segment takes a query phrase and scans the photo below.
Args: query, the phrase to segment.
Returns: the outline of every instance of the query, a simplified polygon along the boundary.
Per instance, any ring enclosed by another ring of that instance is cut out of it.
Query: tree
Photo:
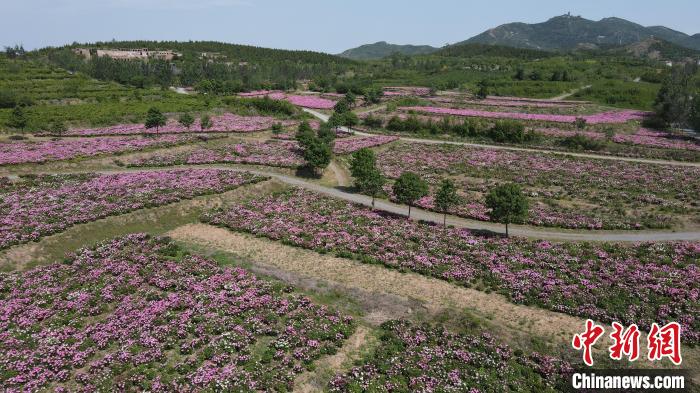
[[[192,125],[193,125],[195,120],[191,114],[187,113],[183,113],[185,114],[180,115],[179,120],[178,118],[179,123],[187,129],[189,130]]]
[[[307,121],[303,120],[299,125],[296,133],[295,138],[299,144],[302,148],[308,144],[315,136],[313,130]]]
[[[691,126],[695,131],[700,133],[700,92],[696,92],[693,105],[693,108],[690,121]]]
[[[10,119],[7,123],[9,127],[20,130],[24,130],[28,123],[28,119],[26,114],[24,110],[21,106],[16,106],[11,113]]]
[[[678,66],[673,68],[669,75],[665,78],[659,91],[654,106],[657,116],[668,125],[673,127],[687,125],[692,107],[691,82],[691,78],[695,71],[695,66]]]
[[[376,157],[374,152],[367,148],[363,148],[353,153],[350,168],[352,176],[355,178],[355,186],[359,191],[372,197],[372,206],[374,209],[376,196],[381,192],[386,181],[379,170],[376,165]]]
[[[443,224],[446,228],[446,216],[450,211],[452,207],[459,203],[460,198],[457,194],[456,186],[452,180],[448,179],[444,179],[441,183],[435,197],[435,207],[444,214],[443,220]]]
[[[329,165],[332,158],[332,149],[329,145],[325,143],[319,138],[314,136],[310,139],[302,146],[304,159],[306,163],[307,168],[311,169],[314,173],[318,173]]]
[[[585,129],[587,124],[587,122],[586,118],[581,117],[577,117],[574,122],[575,127],[578,129]]]
[[[486,198],[486,206],[491,209],[490,217],[492,221],[505,224],[506,228],[506,236],[509,237],[508,225],[511,223],[523,223],[528,213],[528,201],[523,194],[520,186],[513,183],[509,183],[497,186],[489,192]]]
[[[481,99],[485,99],[490,93],[489,86],[489,82],[485,80],[483,80],[478,83],[478,89],[476,95],[475,93],[476,98]]]
[[[202,131],[203,131],[211,127],[212,125],[211,119],[210,116],[205,114],[200,117],[200,127]]]
[[[67,128],[63,122],[59,120],[55,120],[50,123],[49,128],[50,133],[56,135],[60,136],[67,131]]]
[[[162,114],[160,110],[154,107],[152,107],[148,110],[146,118],[145,125],[146,129],[154,128],[158,129],[160,127],[166,125],[166,117]]]
[[[323,142],[332,147],[334,143],[336,137],[336,133],[332,127],[327,123],[322,123],[317,133],[318,138],[320,138]]]
[[[421,198],[428,195],[429,189],[428,184],[416,174],[411,172],[403,172],[395,182],[393,186],[393,193],[398,202],[409,206],[408,216],[410,219],[411,209],[412,205]]]

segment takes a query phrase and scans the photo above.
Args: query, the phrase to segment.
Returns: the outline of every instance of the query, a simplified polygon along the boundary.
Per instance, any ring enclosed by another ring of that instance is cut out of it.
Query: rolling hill
[[[486,31],[461,43],[474,43],[546,50],[569,50],[583,47],[594,48],[600,45],[608,46],[613,45],[623,46],[646,40],[653,37],[661,39],[686,48],[700,50],[700,33],[692,36],[661,26],[646,27],[620,18],[612,17],[594,21],[577,16],[563,15],[552,18],[545,22],[536,24],[516,23],[505,24]]]
[[[429,54],[437,51],[440,49],[426,45],[399,45],[391,44],[381,41],[376,43],[363,45],[359,47],[346,50],[338,55],[338,56],[355,60],[376,60],[384,58],[392,54],[397,53],[405,55],[414,55]]]

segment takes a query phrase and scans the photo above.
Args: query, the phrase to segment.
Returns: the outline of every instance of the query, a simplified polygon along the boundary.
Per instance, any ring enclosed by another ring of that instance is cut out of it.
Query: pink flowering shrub
[[[199,148],[188,151],[176,153],[159,153],[127,163],[128,166],[140,167],[149,166],[165,166],[195,164],[231,163],[240,164],[246,164],[296,168],[304,164],[303,157],[296,141],[268,141],[266,142],[244,142],[213,147]]]
[[[288,134],[282,134],[279,139],[262,142],[245,142],[214,147],[201,148],[179,153],[165,153],[155,154],[149,157],[137,159],[126,165],[135,167],[185,165],[190,164],[203,164],[226,163],[259,165],[295,168],[304,165],[303,154],[297,142]],[[394,141],[398,138],[391,136],[370,136],[372,137],[344,138],[335,141],[333,150],[335,154],[348,154],[365,147],[374,147]]]
[[[134,234],[102,243],[93,248],[78,250],[63,262],[27,271],[0,275],[0,383],[7,392],[48,390],[89,392],[100,391],[290,391],[293,387],[293,378],[315,359],[334,352],[353,331],[352,320],[281,287],[259,279],[241,268],[221,267],[214,261],[198,256],[184,256],[175,244],[164,238],[151,238],[143,234]]]
[[[676,321],[683,325],[683,342],[694,343],[700,339],[700,266],[696,263],[700,257],[700,242],[639,243],[632,246],[610,243],[554,243],[524,239],[477,235],[465,229],[443,228],[419,222],[300,189],[291,189],[274,195],[208,213],[202,217],[207,222],[305,248],[338,255],[449,280],[467,286],[475,285],[501,293],[514,302],[535,305],[556,311],[606,322],[617,321],[627,324],[636,323],[647,329],[652,322]]]
[[[312,109],[332,109],[335,105],[337,101],[310,95],[290,95],[280,91],[270,91],[265,90],[261,91],[256,91],[248,93],[239,93],[239,96],[248,98],[255,97],[257,98],[268,97],[275,100],[285,100],[294,105]]]
[[[420,106],[416,107],[401,107],[400,110],[422,113],[446,115],[500,119],[507,119],[530,120],[565,123],[573,123],[579,117],[585,119],[588,124],[623,123],[632,120],[642,120],[649,113],[632,110],[626,110],[600,113],[592,115],[580,115],[582,116],[533,113],[505,112],[499,112],[485,111],[470,109],[461,109],[437,107]]]
[[[348,154],[364,148],[374,147],[390,143],[399,139],[398,137],[394,136],[377,135],[375,136],[342,139],[335,142],[334,151],[335,154]]]
[[[384,96],[397,96],[401,97],[412,96],[426,96],[430,94],[430,88],[424,87],[384,87]]]
[[[655,131],[643,128],[640,128],[635,134],[617,134],[613,136],[613,141],[617,143],[622,143],[636,145],[641,145],[659,148],[688,150],[700,152],[700,144],[695,140],[676,137],[668,133],[660,131]]]
[[[396,178],[405,171],[414,171],[435,186],[445,176],[455,176],[467,203],[457,207],[455,213],[470,218],[483,220],[488,218],[485,209],[483,195],[498,183],[512,182],[521,183],[531,200],[531,207],[528,223],[534,225],[595,229],[631,229],[647,227],[666,227],[671,225],[673,215],[697,217],[700,213],[692,198],[700,187],[700,168],[671,166],[620,161],[599,160],[542,153],[499,150],[464,146],[411,144],[404,143],[394,145],[378,154],[377,162],[383,173],[390,178]],[[418,201],[421,207],[432,208],[431,199]],[[623,206],[622,211],[614,206]]]
[[[180,124],[177,120],[170,119],[164,127],[147,129],[143,124],[122,124],[103,128],[75,129],[62,133],[62,135],[69,136],[90,136],[113,135],[156,134],[206,133],[226,133],[230,132],[239,133],[243,133],[259,131],[270,129],[276,123],[280,123],[284,125],[292,125],[294,122],[278,120],[272,117],[258,116],[241,116],[229,113],[223,115],[211,117],[211,127],[201,130],[200,119],[195,119],[194,123],[189,129]]]
[[[144,208],[159,206],[202,195],[227,191],[243,185],[264,180],[262,177],[240,172],[203,169],[196,170],[171,170],[114,174],[46,175],[28,177],[0,190],[0,250],[15,244],[35,241],[44,236],[60,232],[76,224],[94,221],[108,216],[122,214]]]
[[[35,163],[42,163],[52,161],[68,160],[83,157],[91,157],[106,154],[118,154],[138,151],[151,148],[162,148],[197,141],[193,137],[166,135],[150,138],[101,138],[79,139],[68,139],[34,142],[20,141],[0,143],[0,165]]]
[[[345,374],[337,375],[329,383],[330,392],[471,392],[557,392],[569,382],[563,376],[574,370],[567,362],[535,353],[529,356],[515,353],[506,345],[500,344],[487,332],[478,337],[451,333],[443,328],[426,326],[416,326],[404,321],[390,321],[383,324],[379,348],[365,360],[363,366],[355,367]]]

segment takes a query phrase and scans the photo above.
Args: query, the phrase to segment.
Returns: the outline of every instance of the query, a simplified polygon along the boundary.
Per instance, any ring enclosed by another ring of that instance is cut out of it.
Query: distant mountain
[[[405,55],[415,55],[430,54],[440,49],[431,46],[425,45],[418,46],[414,45],[400,45],[390,44],[384,41],[381,41],[376,43],[363,45],[359,47],[346,50],[338,55],[338,56],[356,60],[375,60],[384,58],[395,53],[399,53]]]
[[[700,33],[692,36],[661,26],[646,27],[623,19],[614,17],[593,21],[578,16],[565,15],[552,18],[546,22],[533,24],[519,23],[509,23],[486,31],[461,43],[475,43],[545,50],[567,50],[579,48],[593,48],[613,45],[622,46],[631,44],[655,37],[686,48],[700,50]]]

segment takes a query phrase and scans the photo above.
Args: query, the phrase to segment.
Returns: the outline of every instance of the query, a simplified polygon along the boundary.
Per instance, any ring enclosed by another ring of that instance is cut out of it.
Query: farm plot
[[[564,313],[609,322],[636,323],[647,329],[652,322],[677,321],[683,325],[683,340],[691,344],[700,340],[698,300],[700,273],[697,262],[700,257],[700,245],[696,242],[643,243],[632,246],[604,243],[559,243],[478,235],[462,229],[442,228],[371,210],[362,206],[297,189],[291,189],[281,193],[205,214],[204,221],[217,225],[305,248],[415,272],[486,290],[497,291],[516,303],[529,304]]]
[[[40,163],[73,159],[84,157],[91,157],[106,154],[119,154],[140,151],[146,149],[169,147],[194,142],[199,140],[193,137],[170,135],[165,135],[149,138],[125,137],[48,140],[35,142],[20,141],[0,143],[0,165],[5,165],[35,163]]]
[[[0,375],[0,384],[10,391],[54,390],[59,392],[112,390],[153,392],[217,390],[230,391],[288,391],[292,389],[294,376],[307,368],[312,361],[326,354],[332,354],[354,331],[353,321],[281,286],[262,281],[241,268],[220,267],[214,261],[185,253],[167,239],[135,234],[104,242],[93,248],[79,250],[60,263],[38,268],[22,273],[0,274],[0,361],[3,371]]]
[[[62,231],[76,224],[94,221],[108,216],[121,214],[144,208],[164,205],[200,195],[225,192],[243,185],[262,181],[264,177],[239,172],[203,169],[195,170],[175,170],[111,174],[47,175],[26,177],[19,181],[3,179],[4,185],[0,191],[0,250],[13,245],[37,240],[42,237]]]
[[[381,346],[359,366],[342,375],[336,375],[329,384],[330,392],[355,392],[362,391],[383,392],[406,391],[442,391],[497,392],[553,392],[562,390],[568,382],[562,376],[574,370],[567,362],[536,353],[528,355],[516,353],[507,346],[499,343],[488,333],[478,336],[453,334],[443,329],[426,326],[416,326],[404,321],[391,321],[382,325]]]
[[[433,115],[446,115],[468,117],[474,117],[494,119],[503,119],[526,120],[561,123],[573,123],[579,118],[585,119],[587,124],[615,124],[624,123],[634,120],[643,120],[649,113],[635,110],[625,110],[605,112],[585,115],[571,115],[517,112],[501,112],[462,108],[451,108],[424,106],[415,106],[413,107],[402,107],[398,109],[405,112],[415,112]]]
[[[480,220],[489,220],[488,212],[484,204],[484,194],[495,185],[504,182],[517,182],[523,186],[531,200],[531,208],[527,224],[531,225],[594,229],[629,229],[670,227],[678,223],[681,218],[697,220],[700,213],[693,197],[700,188],[700,168],[669,166],[571,157],[541,153],[510,151],[447,145],[397,144],[378,154],[378,162],[384,174],[391,179],[406,171],[416,172],[434,185],[443,177],[455,178],[465,200],[454,212],[460,216]],[[418,206],[433,209],[433,199],[429,196],[419,201]]]

